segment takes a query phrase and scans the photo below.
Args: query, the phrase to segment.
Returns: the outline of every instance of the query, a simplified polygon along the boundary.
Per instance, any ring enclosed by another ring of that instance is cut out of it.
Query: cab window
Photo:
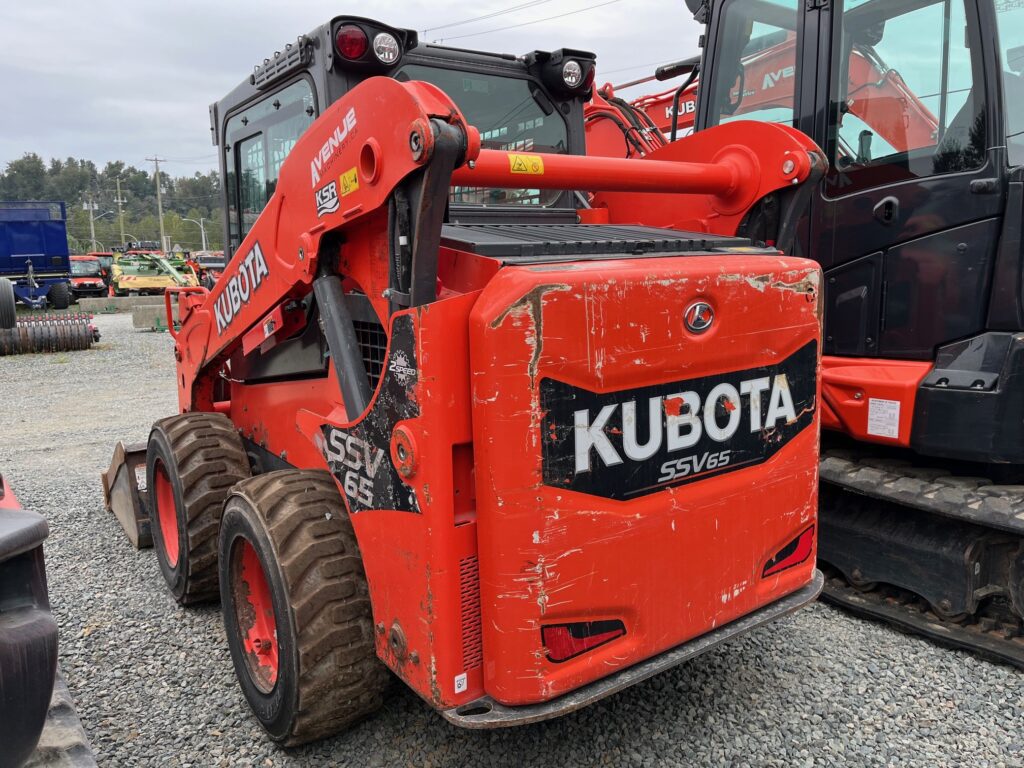
[[[227,170],[226,182],[229,212],[229,250],[233,251],[252,227],[276,188],[281,166],[300,137],[316,117],[316,107],[312,87],[309,81],[301,79],[249,106],[229,119],[225,129],[225,162]]]
[[[996,9],[1004,96],[1005,128],[1010,166],[1024,165],[1024,7],[1015,3],[996,3]]]
[[[974,170],[985,163],[986,132],[980,64],[970,48],[965,0],[936,0],[913,3],[893,3],[886,0],[847,0],[837,5],[828,151],[833,162],[828,184],[833,194],[947,173]]]
[[[740,119],[790,124],[794,124],[796,92],[800,76],[797,59],[798,0],[762,0],[758,3],[747,0],[731,0],[724,4],[720,18],[719,43],[716,47],[713,81],[710,88],[709,125],[718,125]]]

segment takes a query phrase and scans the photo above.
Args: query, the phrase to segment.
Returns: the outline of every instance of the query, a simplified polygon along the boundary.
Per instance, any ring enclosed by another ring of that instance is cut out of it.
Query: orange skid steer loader
[[[818,440],[819,274],[816,265],[733,236],[748,211],[769,193],[798,188],[822,169],[818,148],[788,128],[757,124],[722,127],[642,162],[582,156],[583,104],[590,93],[594,57],[578,52],[537,53],[514,59],[417,44],[415,33],[363,19],[340,16],[268,63],[213,113],[227,168],[226,204],[233,255],[214,288],[175,288],[182,325],[174,334],[180,414],[154,424],[143,465],[123,457],[110,476],[111,495],[150,526],[160,565],[174,598],[184,604],[219,597],[237,677],[256,717],[273,739],[294,745],[336,732],[381,706],[389,669],[457,726],[487,728],[539,721],[577,709],[805,605],[822,589],[815,563]],[[257,136],[268,142],[305,117],[258,218],[247,219],[235,196]],[[515,114],[493,96],[520,88],[536,117]],[[553,147],[519,133],[561,130]],[[427,79],[451,86],[451,97]]]

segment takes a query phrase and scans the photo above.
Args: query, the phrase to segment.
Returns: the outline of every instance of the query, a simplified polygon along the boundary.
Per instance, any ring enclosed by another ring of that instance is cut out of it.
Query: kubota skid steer
[[[552,112],[527,120],[499,104],[510,123],[471,126],[456,101],[426,81],[422,56],[444,57],[448,69],[462,52],[416,44],[415,33],[348,16],[334,20],[255,72],[242,108],[215,116],[224,145],[233,256],[214,288],[176,288],[182,327],[174,334],[180,413],[156,423],[149,439],[145,472],[154,544],[171,593],[183,604],[219,596],[237,677],[256,716],[272,738],[293,745],[335,732],[380,706],[389,668],[455,725],[477,728],[528,723],[572,711],[806,604],[819,593],[823,577],[814,569],[818,446],[819,285],[816,265],[731,236],[758,199],[798,186],[823,168],[818,148],[789,128],[766,125],[733,125],[672,146],[642,162],[535,151],[514,134],[568,114],[579,137],[593,59],[562,53],[489,61],[485,84],[462,72],[461,104],[523,84],[526,98]],[[272,195],[254,222],[233,206],[239,168],[256,157],[250,138],[282,135],[284,121],[311,117],[278,169]],[[453,200],[582,199],[562,190],[592,190],[592,201],[563,222],[554,209],[510,206],[458,212]],[[346,80],[291,102],[308,71]],[[242,116],[246,127],[234,143],[229,125]],[[490,136],[509,146],[483,149]]]

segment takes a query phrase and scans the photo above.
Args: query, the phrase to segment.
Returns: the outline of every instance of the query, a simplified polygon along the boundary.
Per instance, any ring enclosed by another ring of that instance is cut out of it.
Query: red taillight
[[[810,557],[813,547],[815,527],[811,526],[781,550],[770,560],[766,564],[763,571],[763,577],[767,577],[781,572],[804,562]]]
[[[359,26],[347,24],[338,28],[336,35],[336,46],[339,54],[348,60],[357,60],[365,54],[369,46],[368,36]]]
[[[542,627],[542,641],[547,650],[547,656],[549,660],[556,663],[563,662],[627,634],[623,622],[619,620],[609,620],[607,621],[582,622]]]

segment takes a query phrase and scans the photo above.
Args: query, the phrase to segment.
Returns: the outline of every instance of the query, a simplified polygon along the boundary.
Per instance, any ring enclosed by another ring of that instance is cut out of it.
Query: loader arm
[[[171,291],[180,295],[182,327],[176,338],[179,367],[179,400],[182,410],[213,410],[213,378],[251,330],[290,299],[307,295],[328,250],[336,257],[340,241],[333,235],[343,228],[355,228],[361,220],[380,212],[397,186],[431,162],[437,137],[449,126],[462,141],[460,162],[475,157],[480,141],[475,130],[467,126],[456,106],[436,87],[422,82],[399,83],[388,78],[371,78],[328,108],[300,139],[282,167],[276,191],[210,292]],[[379,297],[388,286],[387,269],[362,284],[382,317],[388,303]],[[284,331],[285,325],[273,322],[260,328],[263,342]],[[350,145],[360,145],[357,166],[340,162]],[[332,211],[317,203],[327,190],[333,193]],[[365,259],[347,259],[352,263],[368,263]]]

